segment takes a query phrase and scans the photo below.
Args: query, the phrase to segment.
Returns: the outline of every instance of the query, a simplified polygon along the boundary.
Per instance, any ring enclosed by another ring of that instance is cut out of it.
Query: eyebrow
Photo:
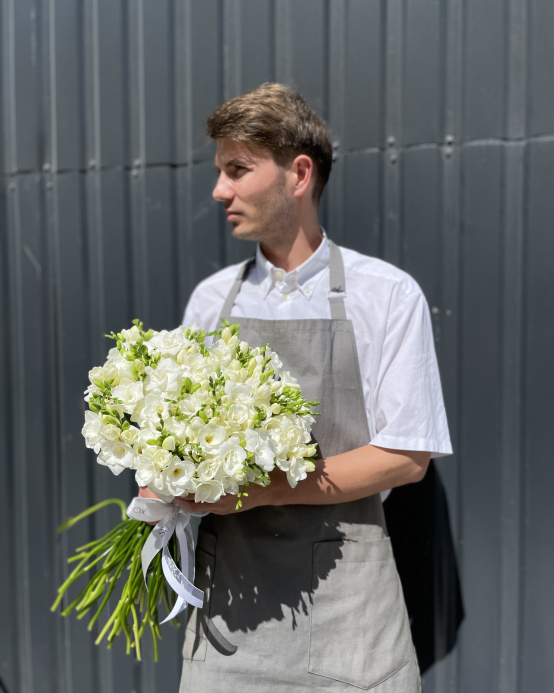
[[[244,166],[248,164],[249,163],[245,160],[240,158],[233,158],[228,161],[224,162],[223,166]],[[218,166],[214,163],[214,167],[216,171],[220,170]]]

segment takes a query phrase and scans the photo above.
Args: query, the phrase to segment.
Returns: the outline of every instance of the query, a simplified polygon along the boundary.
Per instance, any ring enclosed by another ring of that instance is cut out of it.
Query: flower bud
[[[168,436],[163,442],[162,447],[166,450],[171,451],[175,450],[175,440],[174,436]]]
[[[272,414],[277,415],[279,414],[281,410],[281,406],[277,403],[275,403],[270,406]]]
[[[228,343],[232,336],[232,335],[231,331],[229,327],[227,327],[222,330],[221,338],[227,343]]]

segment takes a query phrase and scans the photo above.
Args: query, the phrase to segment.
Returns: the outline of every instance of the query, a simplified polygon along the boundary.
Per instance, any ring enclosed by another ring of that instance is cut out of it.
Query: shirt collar
[[[258,242],[256,254],[256,265],[260,287],[265,298],[271,290],[275,288],[281,293],[288,293],[297,287],[306,299],[310,300],[316,285],[321,277],[323,270],[329,266],[329,245],[327,235],[322,227],[322,239],[319,246],[309,258],[297,268],[287,273],[283,270],[274,266],[264,255]]]

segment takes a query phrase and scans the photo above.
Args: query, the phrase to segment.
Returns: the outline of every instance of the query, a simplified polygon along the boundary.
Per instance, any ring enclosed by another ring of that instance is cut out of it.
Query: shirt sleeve
[[[394,310],[389,318],[382,350],[374,396],[375,424],[377,434],[371,441],[372,445],[394,449],[430,452],[432,459],[452,454],[452,450],[442,392],[429,311],[425,297],[419,289],[409,293]]]

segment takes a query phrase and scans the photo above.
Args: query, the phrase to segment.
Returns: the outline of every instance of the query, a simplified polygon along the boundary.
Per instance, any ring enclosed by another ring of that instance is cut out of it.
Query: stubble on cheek
[[[269,246],[280,245],[290,236],[294,234],[294,223],[295,217],[293,204],[286,194],[284,188],[274,192],[271,196],[265,195],[254,207],[254,212],[244,218],[240,224],[233,226],[232,235],[239,239],[261,242]]]

